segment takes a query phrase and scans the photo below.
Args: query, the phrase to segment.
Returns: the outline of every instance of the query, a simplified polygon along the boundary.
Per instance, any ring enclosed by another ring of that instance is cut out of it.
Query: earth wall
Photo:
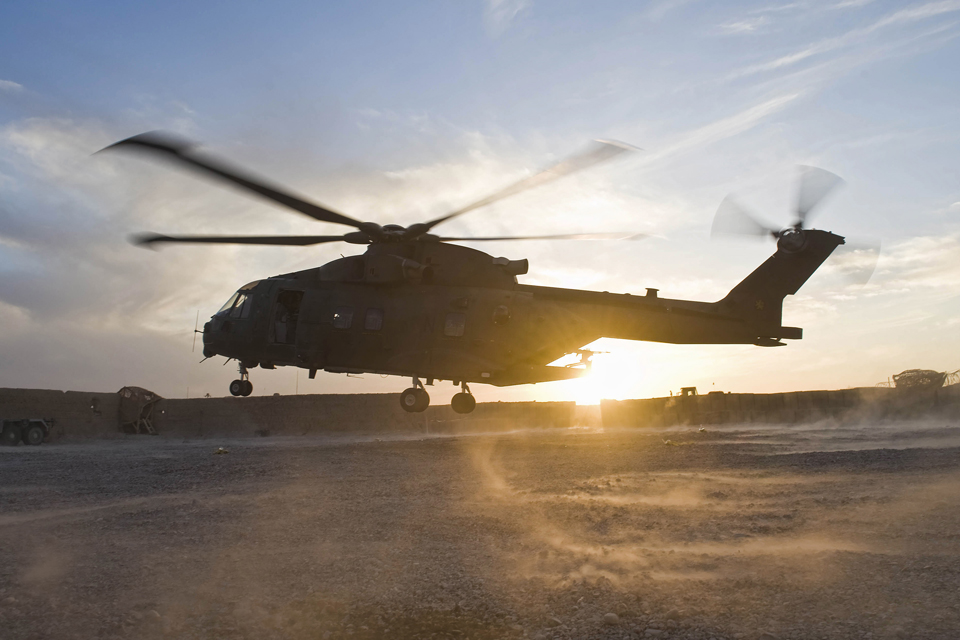
[[[628,400],[601,400],[602,425],[609,427],[658,427],[693,424],[786,423],[814,422],[827,419],[861,420],[903,419],[938,416],[960,419],[960,384],[922,391],[872,387],[825,391],[807,391],[767,394],[711,393],[704,395]]]
[[[575,424],[577,407],[574,402],[545,402],[479,403],[472,414],[458,415],[447,405],[432,406],[422,413],[406,413],[399,406],[397,394],[311,394],[313,395],[234,397],[183,399],[162,399],[153,408],[153,424],[159,435],[174,437],[304,435],[343,433],[406,433],[410,434],[500,431],[519,428],[567,428]],[[27,389],[0,389],[0,418],[16,419],[33,417],[52,418],[54,422],[53,438],[119,437],[119,394]]]
[[[119,417],[119,395],[115,393],[104,393],[49,390],[0,388],[0,419],[45,418],[52,418],[54,422],[52,435],[56,438],[68,435],[82,438],[112,435],[118,433]]]
[[[706,395],[617,401],[602,400],[599,415],[569,402],[480,403],[472,414],[458,415],[447,405],[431,406],[424,413],[410,414],[400,410],[396,394],[327,394],[233,398],[162,399],[154,408],[152,422],[160,435],[172,437],[311,435],[342,433],[383,434],[464,433],[513,430],[519,428],[568,428],[573,426],[652,427],[693,424],[758,423],[800,423],[831,419],[854,420],[902,419],[929,416],[960,419],[960,384],[924,393],[906,393],[898,389],[872,388],[768,394],[711,393]],[[119,395],[112,393],[0,388],[0,418],[53,418],[53,439],[122,437],[119,427]]]

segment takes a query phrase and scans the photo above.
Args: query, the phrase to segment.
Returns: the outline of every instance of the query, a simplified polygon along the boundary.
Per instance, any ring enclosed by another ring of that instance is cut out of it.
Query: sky
[[[664,297],[716,301],[775,250],[774,243],[710,238],[712,215],[729,192],[775,226],[789,224],[798,164],[822,167],[844,177],[847,185],[820,208],[812,225],[884,249],[869,284],[851,284],[833,258],[784,304],[784,325],[804,327],[804,339],[774,350],[742,345],[680,346],[601,339],[589,379],[500,389],[474,384],[479,401],[657,397],[691,384],[704,391],[766,392],[874,385],[907,368],[960,369],[960,1],[809,0],[711,3],[693,0],[638,2],[507,0],[408,2],[72,2],[7,0],[0,10],[0,387],[109,391],[136,384],[170,397],[225,394],[236,367],[191,351],[197,314],[202,325],[242,283],[316,265],[361,249],[348,244],[301,248],[178,246],[150,252],[128,244],[129,233],[336,234],[344,231],[171,168],[128,155],[92,153],[127,136],[158,129],[175,132],[354,218],[405,225],[442,215],[585,148],[593,138],[619,140],[641,148],[631,155],[462,216],[444,226],[446,235],[507,235],[612,231],[650,234],[644,241],[508,242],[473,245],[493,255],[531,260],[523,283],[636,293],[655,286]],[[399,392],[409,384],[401,378],[320,374],[313,381],[289,368],[251,373],[256,394]],[[435,402],[446,402],[456,390],[449,384],[430,390]]]

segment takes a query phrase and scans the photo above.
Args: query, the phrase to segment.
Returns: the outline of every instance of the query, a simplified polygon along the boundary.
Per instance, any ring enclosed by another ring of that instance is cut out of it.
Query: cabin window
[[[444,329],[444,335],[450,337],[461,337],[464,333],[466,315],[462,313],[447,313]]]
[[[352,324],[353,312],[354,312],[352,307],[339,307],[335,309],[333,317],[333,327],[337,329],[349,329]]]
[[[364,325],[364,329],[368,331],[378,331],[382,329],[384,313],[382,309],[373,308],[366,310]]]

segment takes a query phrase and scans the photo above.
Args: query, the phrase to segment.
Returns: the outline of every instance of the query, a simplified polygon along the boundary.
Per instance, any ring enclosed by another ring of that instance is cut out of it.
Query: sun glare
[[[619,399],[642,396],[647,391],[651,381],[648,374],[649,368],[640,363],[629,351],[605,352],[602,345],[596,344],[586,348],[595,348],[598,352],[591,357],[589,370],[583,377],[570,383],[568,399],[575,400],[578,405],[597,405],[603,399]],[[578,357],[570,355],[550,364],[557,366],[565,366],[576,362]]]

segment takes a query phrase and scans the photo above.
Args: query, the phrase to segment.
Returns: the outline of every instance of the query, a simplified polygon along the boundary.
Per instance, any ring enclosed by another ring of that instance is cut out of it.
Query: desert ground
[[[208,439],[189,441],[152,437],[0,448],[0,637],[5,638],[556,638],[950,638],[960,634],[960,425],[940,422],[875,425],[682,427],[666,431],[571,429],[453,437]]]

